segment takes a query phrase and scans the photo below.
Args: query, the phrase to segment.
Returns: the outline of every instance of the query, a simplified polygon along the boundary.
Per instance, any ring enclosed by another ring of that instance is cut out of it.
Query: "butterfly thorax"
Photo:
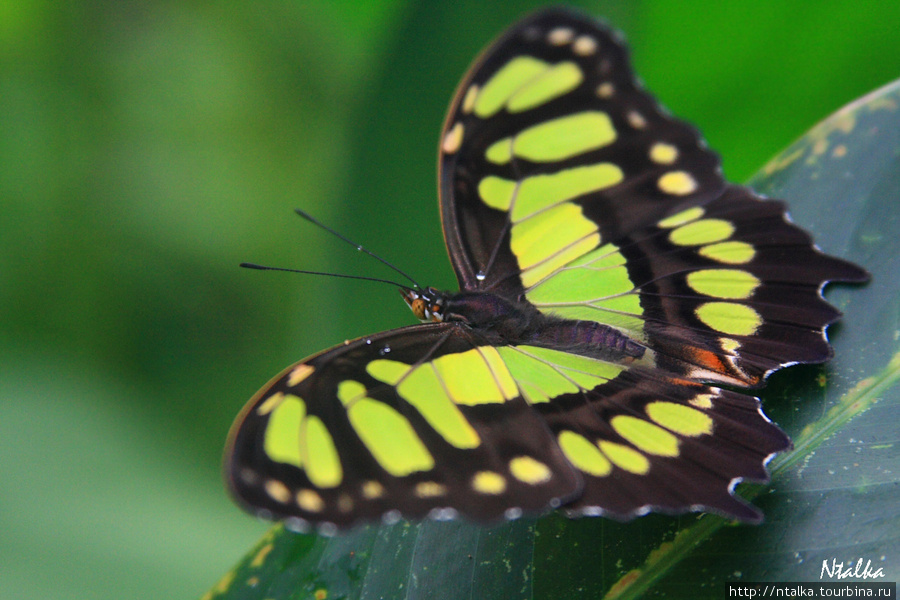
[[[482,343],[498,346],[507,345],[526,344],[555,349],[611,361],[629,361],[644,356],[645,347],[613,327],[592,321],[562,319],[541,312],[528,302],[518,302],[490,292],[468,291],[454,293],[444,292],[430,287],[423,290],[401,290],[403,297],[415,315],[423,322],[442,322],[457,323],[465,327]]]

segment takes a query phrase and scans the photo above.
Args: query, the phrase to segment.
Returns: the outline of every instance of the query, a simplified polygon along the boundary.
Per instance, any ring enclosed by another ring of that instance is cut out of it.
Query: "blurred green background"
[[[444,111],[465,68],[484,44],[538,2],[358,2],[265,0],[256,2],[67,2],[0,0],[0,541],[0,594],[5,598],[174,598],[199,596],[233,565],[267,527],[233,506],[220,483],[219,462],[227,429],[244,402],[283,366],[344,339],[413,321],[391,287],[350,281],[240,270],[241,260],[335,272],[391,276],[384,268],[292,215],[300,206],[404,268],[422,283],[451,288],[455,282],[441,241],[435,189],[436,146]],[[701,127],[732,180],[743,181],[782,148],[838,107],[900,76],[900,2],[867,1],[668,2],[664,1],[577,2],[627,34],[639,74],[667,107]]]

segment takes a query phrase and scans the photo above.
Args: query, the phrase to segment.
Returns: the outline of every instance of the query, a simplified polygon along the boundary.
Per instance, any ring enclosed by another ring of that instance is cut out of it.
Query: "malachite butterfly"
[[[349,341],[286,368],[249,401],[230,432],[225,469],[229,487],[242,506],[301,530],[314,524],[327,533],[365,520],[457,516],[485,523],[560,507],[572,515],[602,515],[625,519],[649,512],[710,511],[752,523],[761,519],[759,511],[732,494],[737,481],[767,479],[766,460],[791,446],[789,438],[763,414],[758,398],[732,390],[760,388],[769,373],[794,363],[821,363],[832,355],[824,329],[840,315],[820,294],[825,282],[866,280],[860,267],[816,250],[809,235],[786,219],[785,206],[723,180],[718,160],[692,127],[669,116],[636,81],[617,35],[592,19],[556,8],[525,18],[492,44],[464,78],[452,102],[440,140],[440,201],[443,232],[461,291],[404,289],[404,298],[422,323]]]

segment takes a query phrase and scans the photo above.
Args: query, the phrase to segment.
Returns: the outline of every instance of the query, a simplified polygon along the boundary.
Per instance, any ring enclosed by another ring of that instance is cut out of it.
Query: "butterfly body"
[[[615,328],[593,321],[575,321],[558,318],[542,313],[529,303],[518,300],[512,300],[490,292],[441,292],[429,287],[422,293],[412,290],[400,290],[415,315],[423,322],[448,322],[456,324],[478,344],[500,346],[525,343],[605,360],[631,360],[642,356],[647,349]]]
[[[349,341],[301,361],[279,374],[251,399],[232,427],[226,452],[226,478],[235,497],[250,510],[302,528],[314,523],[328,532],[366,520],[457,516],[488,522],[563,506],[569,514],[629,518],[654,510],[673,514],[704,509],[754,523],[761,513],[732,494],[737,481],[767,479],[765,462],[791,445],[787,436],[763,414],[758,399],[739,391],[760,387],[771,372],[794,363],[821,363],[832,355],[824,329],[840,315],[820,294],[828,281],[864,281],[868,276],[859,266],[817,251],[809,235],[786,218],[785,205],[724,181],[716,158],[692,127],[669,116],[635,80],[620,40],[604,26],[579,14],[553,9],[525,18],[490,46],[464,78],[450,108],[440,142],[440,188],[442,229],[461,290],[402,289],[405,301],[422,323]]]

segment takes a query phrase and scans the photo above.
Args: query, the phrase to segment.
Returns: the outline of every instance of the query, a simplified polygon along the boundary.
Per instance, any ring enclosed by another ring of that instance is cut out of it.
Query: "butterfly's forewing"
[[[692,126],[669,117],[635,81],[626,50],[613,33],[595,21],[564,10],[550,10],[536,14],[512,28],[484,52],[460,84],[449,112],[441,139],[440,186],[444,235],[461,288],[515,293],[539,280],[550,266],[560,266],[577,251],[583,254],[593,233],[603,240],[618,239],[682,206],[706,203],[720,194],[725,185],[716,155],[707,151]],[[556,237],[542,247],[533,247],[532,230],[537,237]],[[558,236],[547,235],[556,228]]]
[[[448,517],[460,513],[483,522],[540,510],[576,495],[581,483],[539,416],[526,404],[498,351],[490,346],[478,345],[457,326],[447,324],[416,325],[345,343],[287,368],[251,400],[233,426],[226,454],[226,477],[235,496],[250,509],[274,518],[292,518],[295,525],[311,522],[347,526],[358,521],[392,517]]]

